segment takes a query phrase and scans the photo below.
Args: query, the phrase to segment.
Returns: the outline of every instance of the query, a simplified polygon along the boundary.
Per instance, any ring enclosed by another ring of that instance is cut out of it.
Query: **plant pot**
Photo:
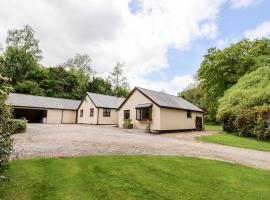
[[[129,129],[133,129],[133,124],[130,124],[126,127]]]
[[[133,124],[123,124],[123,128],[128,129],[132,129],[133,128]]]

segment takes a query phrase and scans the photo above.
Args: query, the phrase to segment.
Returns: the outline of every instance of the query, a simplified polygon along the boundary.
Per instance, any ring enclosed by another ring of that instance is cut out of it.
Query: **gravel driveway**
[[[42,156],[67,156],[107,154],[140,154],[163,155],[175,155],[194,156],[227,161],[270,170],[270,153],[254,150],[226,146],[222,145],[205,143],[197,141],[193,138],[202,135],[212,134],[216,133],[212,131],[194,132],[186,132],[155,135],[144,133],[144,131],[135,129],[130,130],[109,126],[102,126],[70,124],[61,125],[45,124],[29,124],[27,133],[17,134],[13,135],[14,141],[14,157],[24,158]]]

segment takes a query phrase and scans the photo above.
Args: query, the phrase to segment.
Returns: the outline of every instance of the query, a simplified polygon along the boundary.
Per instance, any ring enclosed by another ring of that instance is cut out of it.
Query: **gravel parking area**
[[[221,145],[200,142],[195,140],[195,137],[215,133],[214,131],[172,133],[155,135],[146,133],[142,130],[133,129],[129,130],[125,129],[121,129],[111,126],[103,126],[68,124],[63,125],[55,124],[29,124],[27,132],[13,135],[14,141],[14,149],[13,158],[45,157],[56,156],[69,156],[90,155],[129,154],[140,154],[163,155],[173,155],[194,156],[227,161],[270,170],[270,153],[259,151]]]

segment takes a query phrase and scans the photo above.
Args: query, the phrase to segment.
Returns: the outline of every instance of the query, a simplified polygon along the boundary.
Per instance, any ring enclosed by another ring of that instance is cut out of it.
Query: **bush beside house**
[[[244,76],[230,89],[226,91],[224,97],[220,101],[217,117],[223,126],[223,129],[228,132],[236,132],[243,136],[252,137],[256,137],[263,140],[270,140],[270,66],[266,66],[258,69]]]
[[[18,133],[24,133],[26,131],[27,125],[27,120],[24,118],[20,118],[22,119],[14,119],[12,120],[14,125],[14,129],[13,134]]]
[[[8,166],[9,157],[12,149],[12,140],[11,135],[14,130],[14,125],[13,127],[12,119],[11,108],[6,103],[7,95],[11,89],[10,85],[9,84],[9,79],[5,78],[0,75],[0,171],[4,169]]]

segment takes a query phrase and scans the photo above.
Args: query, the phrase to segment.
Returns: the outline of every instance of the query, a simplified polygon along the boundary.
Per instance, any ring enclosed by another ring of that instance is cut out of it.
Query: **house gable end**
[[[160,107],[160,106],[145,94],[136,87],[130,92],[130,93],[126,99],[124,101],[119,107],[117,110],[120,110],[123,106],[128,100],[129,98],[130,100],[130,98],[135,91],[141,92],[139,93],[141,94],[151,101],[153,103],[159,107]]]

